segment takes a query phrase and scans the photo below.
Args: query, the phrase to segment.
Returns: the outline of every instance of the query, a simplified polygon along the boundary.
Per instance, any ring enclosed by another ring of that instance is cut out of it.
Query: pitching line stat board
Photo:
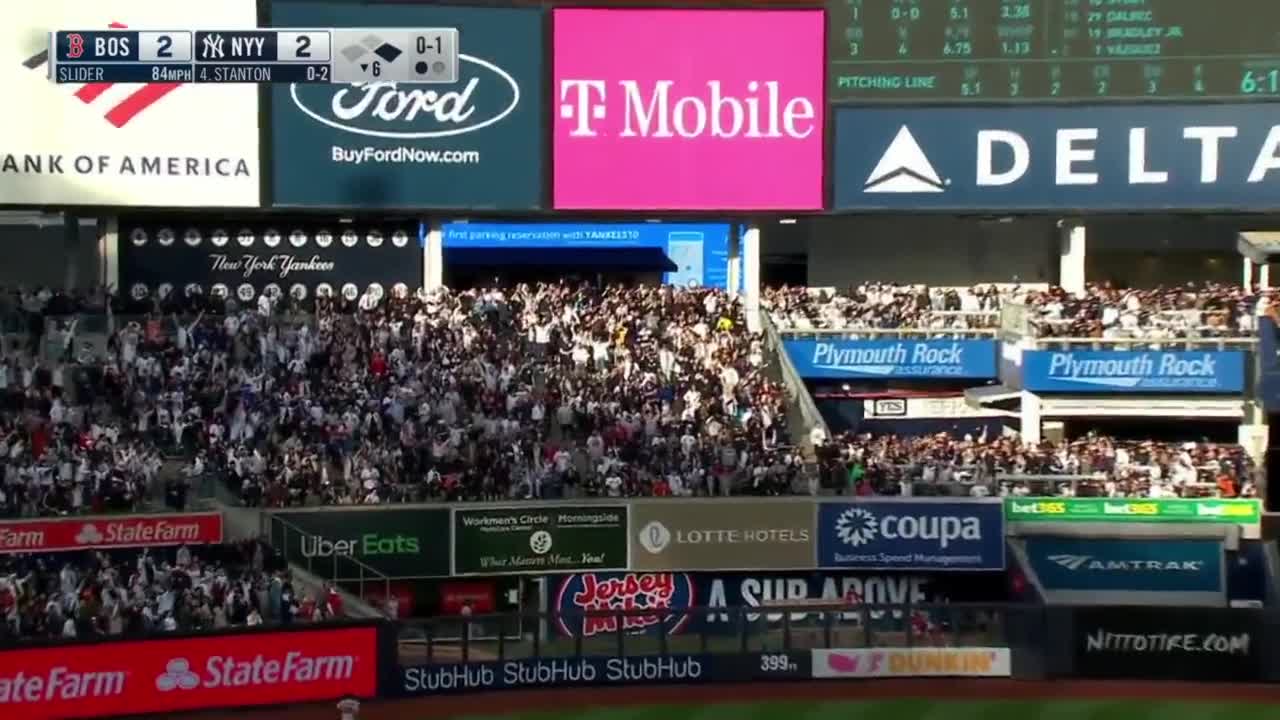
[[[459,35],[457,28],[343,28],[321,30],[299,29],[244,30],[87,30],[57,31],[50,35],[50,79],[56,83],[354,83],[358,82],[453,83],[458,81]]]

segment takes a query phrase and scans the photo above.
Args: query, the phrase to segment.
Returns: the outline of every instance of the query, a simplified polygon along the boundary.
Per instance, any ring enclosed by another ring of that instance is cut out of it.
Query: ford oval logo
[[[327,106],[322,108],[309,107],[300,95],[299,84],[290,85],[290,95],[295,105],[315,121],[341,131],[365,136],[393,139],[428,139],[464,135],[498,123],[513,112],[520,102],[520,87],[513,76],[493,63],[473,56],[459,54],[464,71],[469,64],[472,72],[462,73],[471,77],[449,87],[461,89],[437,90],[440,86],[378,82],[331,86]],[[501,110],[488,117],[477,113],[475,100],[493,98],[501,92],[482,80],[490,75],[509,86],[510,100]]]

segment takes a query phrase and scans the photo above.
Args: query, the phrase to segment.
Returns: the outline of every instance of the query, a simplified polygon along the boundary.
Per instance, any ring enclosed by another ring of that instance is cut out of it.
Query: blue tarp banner
[[[1223,554],[1221,542],[1216,540],[1128,540],[1028,537],[1026,541],[1027,557],[1045,591],[1219,592],[1223,589]]]
[[[1139,393],[1188,394],[1205,393],[1229,394],[1244,392],[1244,353],[1237,351],[1205,352],[1149,351],[1023,351],[1022,386],[1029,391],[1051,393],[1128,394]]]

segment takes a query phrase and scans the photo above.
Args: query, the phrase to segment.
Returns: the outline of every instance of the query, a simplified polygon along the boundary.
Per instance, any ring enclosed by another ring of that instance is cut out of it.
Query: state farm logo
[[[680,96],[674,91],[675,81],[661,80],[646,87],[636,80],[617,81],[617,90],[611,95],[606,81],[587,79],[561,79],[559,89],[559,118],[571,124],[570,137],[596,137],[606,134],[599,128],[612,113],[622,112],[622,128],[617,137],[667,138],[772,139],[806,139],[817,130],[817,115],[814,102],[804,97],[785,98],[779,81],[751,81],[736,95],[719,81],[708,81],[699,93]],[[610,98],[621,97],[621,109],[610,105]]]
[[[311,656],[292,650],[279,659],[268,658],[261,654],[249,659],[217,655],[209,657],[201,673],[197,673],[187,658],[173,658],[166,663],[164,671],[156,677],[155,686],[161,692],[189,691],[199,688],[249,687],[300,684],[349,680],[353,677],[357,660],[354,655],[321,655]]]

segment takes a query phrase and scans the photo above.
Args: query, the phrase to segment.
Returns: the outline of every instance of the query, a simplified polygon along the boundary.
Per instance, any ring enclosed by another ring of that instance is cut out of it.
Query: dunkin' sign
[[[822,10],[772,10],[554,9],[554,207],[558,209],[753,210],[813,210],[823,208],[824,90],[824,23]]]
[[[690,577],[684,573],[628,573],[585,573],[565,576],[559,587],[555,604],[558,611],[556,624],[562,635],[588,637],[601,634],[617,633],[619,628],[633,634],[665,631],[668,635],[682,632],[689,620],[687,609],[695,605],[695,591]]]
[[[167,713],[187,710],[314,701],[350,696],[373,697],[377,690],[377,630],[370,627],[217,636],[200,638],[63,646],[52,648],[10,650],[0,654],[0,718],[17,720]]]
[[[179,514],[25,520],[0,522],[0,554],[70,551],[138,547],[157,547],[222,543],[223,536],[223,520],[220,513]]]

